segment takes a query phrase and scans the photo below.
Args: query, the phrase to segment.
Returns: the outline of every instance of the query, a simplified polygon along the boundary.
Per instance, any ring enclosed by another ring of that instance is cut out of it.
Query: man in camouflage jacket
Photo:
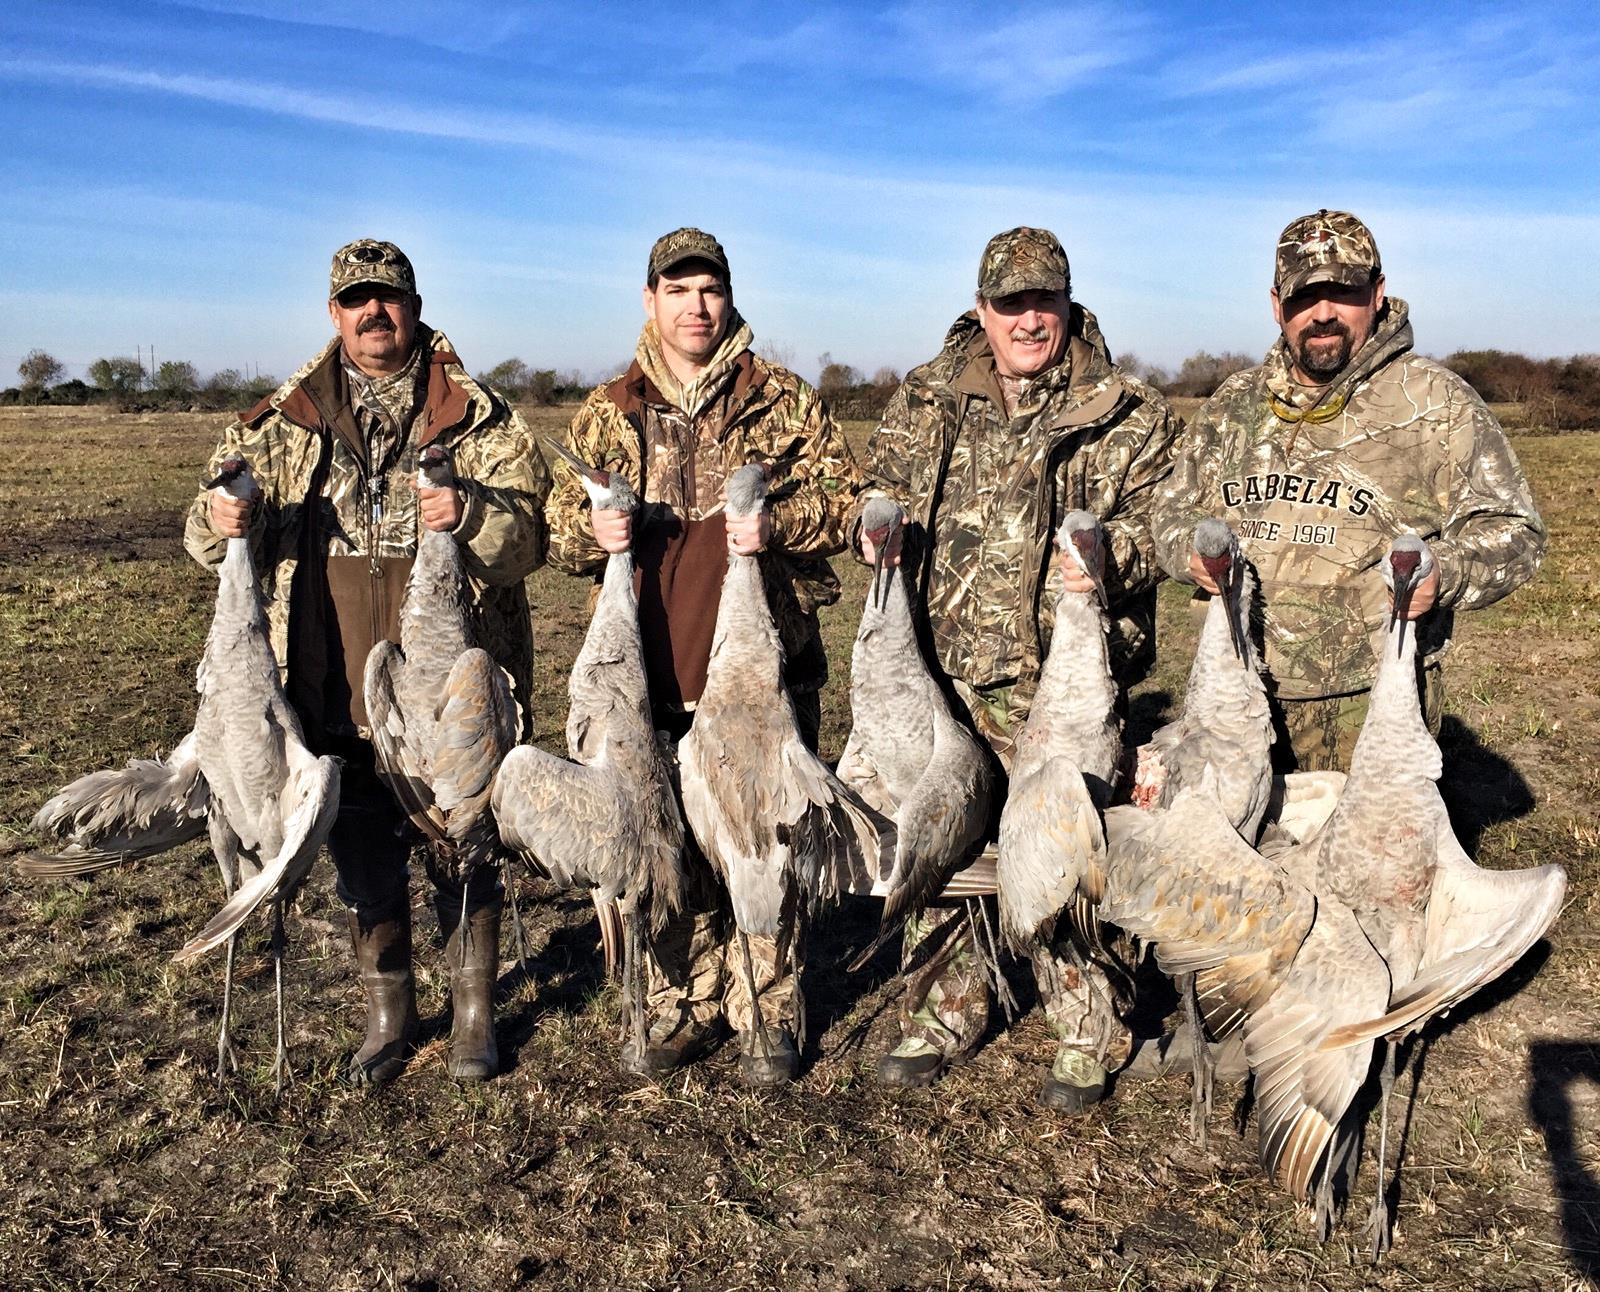
[[[569,445],[581,460],[625,475],[643,502],[634,525],[623,512],[593,512],[575,472],[559,472],[548,505],[551,564],[570,573],[600,578],[608,551],[634,550],[643,647],[655,722],[676,740],[686,733],[704,684],[728,552],[760,553],[766,591],[783,646],[786,679],[807,743],[816,744],[826,670],[816,610],[838,599],[839,584],[826,558],[846,546],[846,520],[860,485],[859,473],[830,414],[814,390],[796,375],[753,354],[751,330],[733,306],[728,262],[720,243],[698,229],[679,229],[659,239],[650,253],[644,297],[647,319],[629,369],[591,394],[572,422]],[[622,1065],[630,1071],[658,1075],[693,1060],[715,1042],[724,1017],[742,1036],[741,1076],[753,1085],[785,1084],[797,1073],[802,997],[773,940],[750,937],[758,1002],[749,1001],[726,893],[706,862],[691,846],[687,908],[650,939],[648,1008],[653,1018],[644,1054],[625,1042]],[[752,460],[777,463],[782,488],[759,522],[727,520],[722,492],[731,473]],[[779,1043],[770,1057],[754,1046],[756,1008]]]
[[[1415,354],[1407,304],[1387,294],[1376,243],[1367,227],[1350,213],[1322,210],[1291,222],[1279,239],[1271,300],[1282,334],[1261,366],[1230,376],[1197,413],[1178,450],[1175,470],[1161,491],[1155,530],[1162,561],[1173,576],[1215,591],[1191,550],[1194,525],[1205,516],[1221,516],[1233,525],[1260,578],[1266,667],[1279,727],[1278,760],[1283,767],[1345,769],[1364,715],[1390,603],[1377,566],[1395,536],[1411,531],[1427,539],[1439,568],[1411,602],[1421,650],[1424,714],[1436,732],[1441,708],[1440,662],[1451,637],[1455,610],[1487,606],[1534,576],[1547,536],[1517,458],[1491,412],[1466,383],[1436,362]]]
[[[1068,260],[1053,233],[1023,227],[996,236],[986,247],[980,267],[977,308],[955,321],[937,358],[909,373],[869,443],[869,479],[908,511],[905,559],[912,563],[938,666],[1001,763],[1007,768],[1049,646],[1054,610],[1054,534],[1066,512],[1084,508],[1099,517],[1106,531],[1113,668],[1124,689],[1146,672],[1154,655],[1154,590],[1161,575],[1146,522],[1154,490],[1168,472],[1177,425],[1162,394],[1115,366],[1093,315],[1071,299]],[[1108,1064],[1126,1059],[1130,1038],[1111,1007],[1112,991],[1101,967],[1056,948],[1040,947],[1034,959],[1041,995],[1060,1044],[1041,1098],[1059,1111],[1079,1111],[1104,1094]],[[950,938],[908,986],[900,1044],[879,1062],[878,1076],[890,1084],[925,1084],[977,1047],[987,1023],[988,995],[969,936]],[[906,959],[935,922],[931,916],[906,930]]]
[[[328,840],[368,1006],[366,1037],[351,1060],[347,1077],[356,1084],[383,1084],[399,1074],[416,1031],[406,825],[399,806],[377,778],[367,731],[362,682],[367,654],[378,640],[398,641],[398,613],[421,527],[451,532],[462,548],[477,641],[510,673],[525,715],[531,694],[532,636],[523,578],[542,562],[545,543],[541,506],[549,478],[522,419],[497,392],[469,377],[446,337],[422,322],[411,262],[392,244],[363,238],[334,253],[328,306],[338,334],[310,363],[225,430],[207,475],[234,452],[245,456],[261,493],[249,504],[202,491],[187,514],[185,546],[202,565],[219,565],[229,537],[249,535],[267,612],[272,645],[311,748],[343,759],[340,811]],[[428,857],[451,970],[454,1019],[449,1070],[460,1079],[484,1079],[498,1067],[491,1015],[502,897],[497,875],[483,872],[466,894]],[[428,491],[415,489],[419,451],[431,443],[449,450],[456,487]]]

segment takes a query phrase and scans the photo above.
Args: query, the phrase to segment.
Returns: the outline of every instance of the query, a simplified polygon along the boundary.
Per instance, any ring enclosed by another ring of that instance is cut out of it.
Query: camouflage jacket
[[[1279,696],[1297,699],[1352,693],[1370,688],[1389,597],[1376,567],[1395,535],[1410,531],[1427,538],[1440,566],[1439,609],[1418,622],[1422,650],[1436,657],[1449,642],[1454,610],[1486,606],[1533,577],[1547,537],[1517,458],[1493,415],[1468,385],[1434,361],[1411,353],[1413,341],[1406,303],[1391,296],[1368,341],[1331,389],[1311,392],[1292,383],[1281,337],[1262,365],[1230,377],[1197,413],[1178,451],[1176,468],[1159,495],[1156,535],[1163,563],[1174,577],[1185,580],[1194,524],[1203,516],[1220,515],[1233,524],[1261,579],[1266,664]]]
[[[383,437],[368,439],[359,429],[337,338],[277,390],[226,428],[204,478],[211,479],[224,456],[243,454],[263,494],[249,527],[252,550],[268,611],[271,639],[291,697],[312,735],[347,736],[365,719],[357,684],[365,660],[344,660],[340,632],[355,618],[371,619],[367,637],[391,637],[418,533],[417,498],[413,489],[419,448],[437,440],[451,455],[465,509],[455,534],[462,548],[479,642],[512,674],[525,713],[532,694],[532,635],[523,577],[542,563],[546,541],[540,505],[548,488],[548,472],[523,420],[498,393],[468,376],[444,334],[420,327],[423,368],[406,438],[385,451]],[[201,491],[186,516],[185,547],[201,564],[216,566],[227,544],[209,525],[209,493]],[[341,673],[352,679],[347,696],[336,682]],[[376,464],[366,460],[370,449],[382,455]]]
[[[907,559],[913,563],[938,662],[950,677],[976,690],[1018,684],[1008,706],[1023,714],[1049,643],[1055,605],[1050,586],[1055,531],[1066,512],[1082,507],[1102,519],[1109,540],[1106,584],[1113,616],[1113,654],[1119,677],[1127,685],[1147,670],[1154,653],[1154,587],[1161,577],[1145,517],[1155,487],[1167,474],[1178,424],[1162,394],[1114,366],[1093,314],[1073,304],[1066,362],[1027,384],[1013,417],[1007,417],[990,346],[974,313],[965,314],[951,327],[939,356],[907,375],[869,443],[869,475],[875,486],[901,502],[909,514]]]
[[[834,421],[814,389],[794,374],[744,349],[729,366],[725,382],[689,416],[663,397],[637,360],[619,377],[593,391],[572,422],[569,445],[582,460],[625,474],[644,504],[635,532],[636,581],[640,591],[641,623],[653,701],[660,710],[693,709],[703,683],[727,555],[721,500],[727,476],[750,461],[775,463],[775,484],[769,507],[773,536],[761,559],[768,596],[784,649],[786,681],[796,690],[816,689],[826,680],[826,664],[815,611],[839,597],[839,581],[826,558],[845,547],[847,521],[861,484],[859,471]],[[575,575],[601,576],[605,554],[594,540],[587,514],[589,501],[576,473],[559,466],[547,509],[551,565]]]

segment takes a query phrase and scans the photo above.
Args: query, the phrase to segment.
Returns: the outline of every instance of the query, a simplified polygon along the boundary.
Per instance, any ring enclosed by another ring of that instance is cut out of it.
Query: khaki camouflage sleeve
[[[1193,582],[1188,569],[1195,525],[1214,513],[1214,500],[1219,497],[1220,430],[1207,405],[1198,410],[1193,421],[1174,439],[1170,472],[1156,488],[1149,510],[1149,526],[1155,557],[1169,578],[1187,584]]]
[[[210,517],[211,491],[202,487],[186,513],[184,535],[184,549],[200,564],[209,568],[218,567],[225,556],[228,540],[212,528]],[[252,431],[236,419],[225,427],[220,442],[208,461],[201,478],[202,482],[216,478],[225,459],[233,454],[240,454],[255,465],[260,462],[259,455],[253,455],[247,442]],[[260,569],[262,562],[261,546],[268,528],[264,515],[271,502],[264,496],[252,510],[250,532],[252,554]]]
[[[593,574],[603,566],[607,555],[595,540],[589,518],[589,499],[577,472],[564,462],[552,463],[553,475],[546,511],[549,528],[549,561],[552,566],[566,574],[579,576]],[[584,462],[600,466],[608,460],[602,442],[606,439],[604,418],[597,403],[600,396],[597,391],[579,410],[572,421],[567,438],[568,447]]]
[[[772,546],[797,555],[830,556],[844,550],[850,517],[862,485],[861,473],[844,438],[826,405],[810,386],[800,382],[791,415],[791,427],[785,428],[782,458],[787,470],[778,483],[781,493],[769,509],[772,527]]]
[[[1538,512],[1522,468],[1500,425],[1480,398],[1464,385],[1459,393],[1460,405],[1453,411],[1448,475],[1443,484],[1447,510],[1438,541],[1431,546],[1440,571],[1439,604],[1467,610],[1488,606],[1530,580],[1538,570],[1547,542],[1547,530]]]
[[[517,583],[544,562],[546,543],[543,509],[549,486],[548,469],[521,414],[508,409],[503,416],[482,427],[463,442],[457,452],[458,485],[464,498],[463,516],[454,533],[464,555],[467,572],[483,584],[503,586]]]
[[[1158,583],[1165,575],[1153,538],[1152,518],[1159,489],[1171,473],[1174,447],[1182,425],[1164,401],[1146,407],[1140,414],[1148,423],[1122,481],[1115,512],[1105,524],[1117,584],[1123,595],[1132,595]],[[1131,423],[1126,430],[1136,434]]]

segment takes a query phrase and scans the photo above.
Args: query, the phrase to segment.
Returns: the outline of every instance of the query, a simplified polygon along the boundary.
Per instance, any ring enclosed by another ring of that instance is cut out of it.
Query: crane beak
[[[875,549],[872,576],[872,603],[875,610],[881,611],[886,604],[889,590],[889,580],[894,577],[895,567],[888,564],[888,553],[900,531],[901,525],[892,524],[872,537]]]
[[[586,478],[597,484],[603,484],[596,469],[584,462],[562,443],[546,435],[544,441],[548,448]]]
[[[1416,588],[1420,581],[1420,562],[1414,553],[1391,553],[1390,562],[1393,580],[1392,607],[1388,626],[1390,633],[1396,635],[1397,659],[1402,652],[1409,618],[1408,611]]]
[[[1240,608],[1239,594],[1240,586],[1236,561],[1227,555],[1215,557],[1201,557],[1202,563],[1217,585],[1226,607],[1231,640],[1238,659],[1242,662],[1247,658],[1239,612]]]

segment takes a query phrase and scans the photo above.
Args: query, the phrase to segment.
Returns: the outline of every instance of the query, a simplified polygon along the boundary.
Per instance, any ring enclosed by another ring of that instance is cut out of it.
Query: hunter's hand
[[[901,564],[903,531],[897,530],[890,539],[884,555],[884,564],[891,567],[897,567]],[[863,559],[869,565],[876,565],[877,555],[876,546],[864,530],[860,537],[860,546]]]
[[[769,514],[764,509],[754,515],[736,518],[725,513],[725,519],[728,548],[731,553],[743,556],[753,555],[765,548],[771,537],[772,527]]]
[[[1439,571],[1436,564],[1434,569],[1418,584],[1413,592],[1404,619],[1415,620],[1432,609],[1437,601],[1439,585]],[[1393,606],[1393,595],[1391,591],[1390,598],[1391,610]]]
[[[463,513],[462,496],[455,487],[432,489],[418,487],[416,491],[419,502],[419,519],[427,529],[434,532],[448,532],[459,526]]]
[[[1062,584],[1065,591],[1083,594],[1092,594],[1096,592],[1097,586],[1094,579],[1075,562],[1069,559],[1065,552],[1058,552],[1056,559],[1062,578]]]
[[[1191,551],[1188,568],[1192,581],[1203,590],[1214,596],[1219,595],[1220,590],[1214,578],[1208,573],[1198,552]]]
[[[234,499],[220,489],[211,490],[209,517],[211,527],[217,534],[226,538],[244,538],[248,532],[253,502],[260,494],[258,489],[248,500]]]
[[[592,508],[589,514],[592,531],[598,545],[609,554],[619,554],[628,552],[632,545],[632,528],[633,512],[627,511]]]

